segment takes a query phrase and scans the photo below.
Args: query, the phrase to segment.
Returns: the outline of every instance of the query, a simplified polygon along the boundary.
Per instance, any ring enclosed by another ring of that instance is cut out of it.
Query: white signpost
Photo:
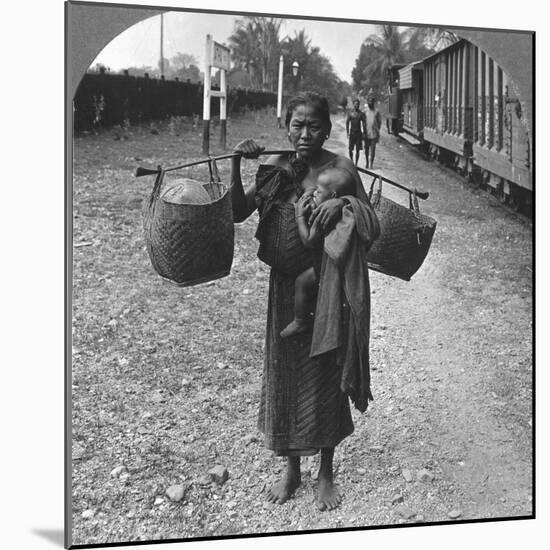
[[[278,127],[281,128],[282,99],[283,83],[283,55],[281,55],[279,62],[278,82],[277,105],[277,115]]]
[[[230,50],[225,46],[214,41],[211,35],[207,33],[206,40],[203,103],[203,154],[209,155],[211,100],[212,97],[220,97],[220,144],[224,150],[226,145],[227,94],[226,73],[230,67]],[[220,69],[220,91],[211,90],[211,71],[212,67]]]

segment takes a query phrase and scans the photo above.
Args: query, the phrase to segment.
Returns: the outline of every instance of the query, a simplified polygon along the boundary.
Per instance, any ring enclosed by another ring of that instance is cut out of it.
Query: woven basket
[[[408,208],[382,196],[382,180],[378,179],[378,190],[373,194],[375,180],[371,186],[370,195],[371,202],[380,222],[380,236],[373,244],[367,255],[369,267],[376,271],[408,281],[418,270],[422,264],[429,250],[436,226],[437,221],[419,212],[418,199],[414,190],[410,194],[410,203]]]
[[[259,259],[282,274],[294,277],[312,266],[312,256],[311,249],[305,247],[300,238],[296,221],[294,204],[289,203],[281,203],[272,207],[265,221],[257,254]]]
[[[211,200],[203,204],[177,204],[163,200],[162,193],[165,172],[161,169],[157,177],[150,198],[144,201],[143,207],[145,239],[148,253],[154,269],[163,278],[179,286],[190,286],[220,278],[230,273],[234,249],[234,231],[230,190],[220,182],[215,161],[211,160],[209,164],[211,182],[203,185]]]

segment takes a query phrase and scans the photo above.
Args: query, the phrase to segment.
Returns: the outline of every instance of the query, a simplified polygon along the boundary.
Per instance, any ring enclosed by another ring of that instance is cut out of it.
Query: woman
[[[296,275],[312,266],[311,250],[304,247],[299,238],[293,205],[304,192],[315,186],[318,174],[330,166],[347,169],[353,174],[356,185],[356,197],[364,202],[369,214],[369,230],[373,241],[378,233],[378,223],[352,161],[322,148],[331,131],[329,107],[326,99],[312,92],[304,92],[289,102],[285,123],[295,153],[270,157],[258,170],[255,184],[244,190],[240,174],[241,155],[233,158],[232,165],[232,195],[234,220],[241,223],[258,207],[260,218],[256,235],[260,242],[258,256],[271,266],[264,367],[258,428],[265,434],[265,445],[278,455],[287,457],[287,471],[283,478],[268,490],[268,501],[282,503],[289,499],[300,483],[300,457],[315,454],[321,449],[317,506],[322,510],[336,508],[342,499],[333,482],[333,458],[335,446],[353,432],[353,426],[348,398],[340,388],[342,369],[335,364],[334,356],[327,354],[312,359],[309,355],[313,336],[310,332],[288,339],[281,339],[280,332],[292,320],[294,313],[294,283]],[[339,198],[325,201],[312,214],[326,230],[341,218],[345,201]],[[246,158],[256,158],[264,150],[252,140],[243,140],[234,150]]]

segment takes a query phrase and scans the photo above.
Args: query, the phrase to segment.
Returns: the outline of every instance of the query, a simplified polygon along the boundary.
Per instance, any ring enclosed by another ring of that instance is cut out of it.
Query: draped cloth
[[[304,455],[315,454],[321,448],[335,446],[354,431],[348,396],[340,389],[344,365],[337,362],[338,350],[332,350],[314,357],[310,356],[312,337],[312,331],[282,340],[280,333],[294,318],[294,287],[296,275],[313,265],[311,250],[304,247],[300,239],[294,213],[294,205],[288,201],[292,193],[297,191],[295,171],[271,165],[260,165],[256,179],[256,201],[260,219],[256,235],[260,242],[259,257],[271,265],[269,288],[265,350],[258,427],[265,435],[265,445],[279,455]],[[271,261],[269,249],[276,249],[275,260]]]
[[[346,197],[347,203],[342,212],[342,218],[324,239],[324,253],[313,330],[311,352],[312,357],[335,352],[337,364],[343,368],[340,384],[341,390],[348,395],[358,410],[364,413],[372,397],[370,382],[369,352],[370,318],[370,289],[368,271],[367,253],[372,243],[378,236],[380,230],[378,220],[372,209],[364,202],[350,196]]]

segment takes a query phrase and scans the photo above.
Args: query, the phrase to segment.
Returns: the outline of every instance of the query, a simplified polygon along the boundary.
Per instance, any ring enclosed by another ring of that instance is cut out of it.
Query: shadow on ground
[[[33,533],[61,547],[65,546],[64,545],[64,529],[34,529]]]

